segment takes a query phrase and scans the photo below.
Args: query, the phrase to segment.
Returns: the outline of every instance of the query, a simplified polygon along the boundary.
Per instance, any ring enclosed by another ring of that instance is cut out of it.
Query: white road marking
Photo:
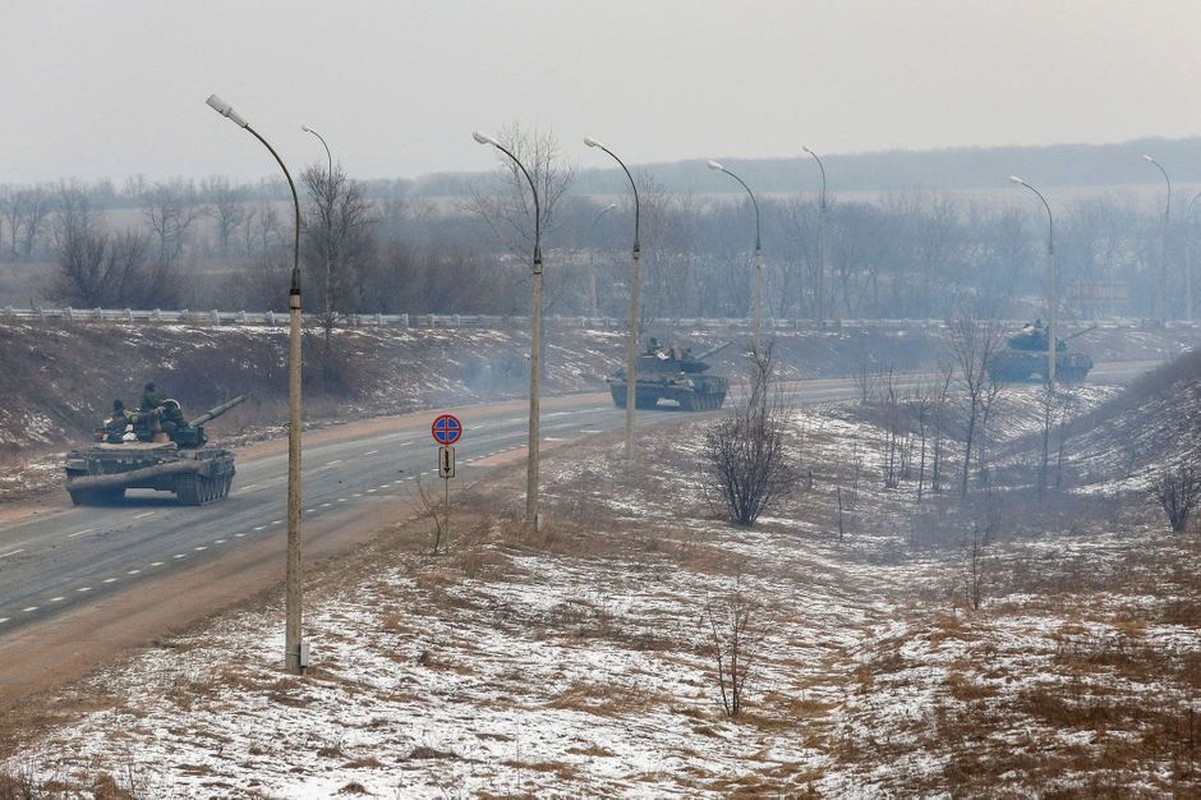
[[[270,525],[276,526],[274,525],[279,525],[283,524],[284,520],[280,520],[276,519],[278,520],[273,520]]]
[[[399,446],[403,447],[412,445],[415,443],[412,441],[405,441],[407,442],[401,442]]]
[[[133,519],[139,519],[155,515],[158,512],[154,511],[146,512],[134,516]]]
[[[165,562],[159,561],[155,561],[157,562],[153,562],[149,565],[152,567],[157,567],[164,566]]]
[[[77,593],[85,593],[91,591],[93,587],[87,586],[83,586],[85,587],[80,587],[76,589]]]
[[[366,456],[377,454],[380,451],[376,450],[370,450],[363,454]]]
[[[304,514],[310,514],[315,513],[316,509],[314,508],[308,508],[303,511]]]
[[[343,459],[337,459],[327,462],[325,466],[332,466],[343,463]]]
[[[92,532],[96,529],[89,528],[68,535],[68,538],[73,538],[84,535],[88,533]]]
[[[7,622],[11,620],[7,617],[3,617],[5,618],[0,618],[0,624],[8,623]]]
[[[0,554],[0,558],[4,558],[16,555],[20,553],[25,552],[24,548]]]
[[[186,554],[177,554],[172,557],[177,560],[186,558]]]
[[[135,575],[140,574],[141,570],[136,568],[134,569],[128,570],[126,574],[129,575]]]
[[[336,502],[341,503],[348,501],[346,497],[339,497]]]
[[[218,544],[218,545],[226,543],[228,541],[225,539],[218,539],[220,540],[215,540],[214,544]]]
[[[332,503],[328,502],[326,502],[321,504],[321,508],[326,508],[332,506]]]
[[[239,487],[243,491],[245,491],[257,488],[258,484],[257,483],[254,483]]]
[[[54,603],[58,603],[63,601],[66,599],[65,596],[58,596],[50,599],[49,602]]]
[[[21,610],[25,613],[31,613],[37,611],[39,607],[37,606],[30,606]]]
[[[264,525],[260,525],[262,526],[257,526],[252,529],[255,531],[260,531],[266,528],[268,526]]]
[[[111,578],[105,578],[103,582],[107,584],[110,584],[115,582],[119,579],[110,577]]]
[[[234,536],[236,538],[242,538],[247,534],[242,533],[238,532],[240,533],[235,533]]]
[[[194,552],[195,551],[199,552],[207,550],[209,548],[206,546],[198,546],[194,548]]]

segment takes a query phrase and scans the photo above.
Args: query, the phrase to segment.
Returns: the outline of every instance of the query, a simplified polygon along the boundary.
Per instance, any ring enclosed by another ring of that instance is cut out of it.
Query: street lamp
[[[1156,167],[1164,177],[1167,187],[1167,193],[1164,211],[1163,227],[1161,240],[1160,267],[1160,278],[1156,298],[1156,322],[1167,322],[1167,296],[1166,291],[1167,278],[1168,238],[1170,219],[1171,189],[1171,181],[1164,167],[1152,156],[1144,154],[1143,159]]]
[[[312,134],[320,141],[327,155],[327,172],[325,190],[325,201],[326,207],[323,214],[325,223],[325,239],[324,244],[325,266],[324,295],[326,344],[327,348],[326,356],[329,356],[328,350],[330,334],[333,322],[332,313],[331,287],[333,263],[333,238],[332,234],[335,199],[332,172],[332,155],[326,140],[316,131],[306,125],[301,125],[302,131]]]
[[[725,173],[742,185],[750,197],[754,208],[756,225],[755,248],[755,266],[753,312],[754,350],[756,359],[762,358],[761,345],[762,311],[763,263],[760,229],[760,214],[756,199],[749,186],[742,179],[719,163],[710,159],[707,164],[710,169]]]
[[[536,186],[527,169],[515,155],[492,136],[476,131],[472,135],[477,143],[494,147],[510,159],[520,170],[525,177],[533,195],[535,234],[533,257],[533,297],[530,369],[529,430],[528,439],[526,519],[538,530],[541,525],[538,509],[539,437],[542,318],[542,289],[543,271],[540,244],[540,207]]]
[[[273,147],[223,100],[213,93],[205,102],[216,111],[250,133],[266,147],[282,169],[291,191],[295,209],[293,265],[289,295],[289,407],[288,440],[286,594],[285,667],[290,674],[301,674],[308,661],[301,630],[302,602],[301,569],[301,370],[302,362],[301,339],[301,296],[299,258],[301,217],[299,200],[294,183],[286,166]]]
[[[1194,308],[1192,278],[1193,271],[1191,245],[1195,219],[1193,215],[1194,206],[1201,195],[1201,191],[1189,201],[1186,213],[1187,228],[1185,232],[1185,253],[1184,266],[1186,313],[1186,320],[1190,322],[1194,321]]]
[[[1026,188],[1034,193],[1042,203],[1046,211],[1048,223],[1047,258],[1047,285],[1048,289],[1047,318],[1048,363],[1047,368],[1047,385],[1052,385],[1055,379],[1056,365],[1057,332],[1056,323],[1057,297],[1057,279],[1054,254],[1053,229],[1053,217],[1049,205],[1041,192],[1018,176],[1010,175],[1009,180]]]
[[[320,141],[327,155],[327,162],[328,168],[326,174],[332,176],[332,155],[329,147],[325,139],[316,131],[306,125],[301,126],[302,131],[312,134]]]
[[[610,203],[597,213],[589,229],[590,240],[589,257],[589,315],[593,320],[599,316],[597,287],[595,263],[595,245],[594,247],[596,229],[602,217],[617,207],[617,203]]]
[[[827,199],[827,185],[826,172],[821,158],[807,146],[803,146],[803,151],[809,154],[817,162],[821,175],[821,191],[819,203],[818,250],[818,266],[815,316],[819,327],[824,324],[824,283],[825,261],[825,235],[826,215],[828,206]]]
[[[626,396],[625,458],[627,469],[632,467],[635,455],[633,434],[635,423],[639,314],[640,274],[640,210],[639,197],[635,183],[629,170],[620,158],[600,142],[590,137],[585,137],[584,142],[588,147],[598,148],[615,160],[624,171],[632,189],[634,200],[634,234],[632,250],[632,265],[627,347],[626,381],[627,385]]]

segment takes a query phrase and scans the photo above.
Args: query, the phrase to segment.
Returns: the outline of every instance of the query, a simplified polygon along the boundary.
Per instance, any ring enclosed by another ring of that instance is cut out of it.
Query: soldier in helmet
[[[180,404],[176,400],[168,398],[162,401],[160,419],[160,424],[163,431],[169,435],[173,435],[179,429],[187,426],[187,422],[184,417]]]
[[[156,386],[154,382],[149,382],[145,384],[140,406],[140,410],[145,411],[150,411],[162,405],[163,399],[160,394],[156,391]]]
[[[132,421],[131,415],[126,409],[122,400],[114,399],[111,417],[105,422],[104,429],[105,438],[111,441],[120,441]]]

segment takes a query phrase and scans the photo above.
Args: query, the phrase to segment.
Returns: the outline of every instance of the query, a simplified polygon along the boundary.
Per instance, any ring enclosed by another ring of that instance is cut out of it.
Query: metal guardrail
[[[166,310],[53,308],[15,308],[11,306],[0,309],[0,320],[7,318],[21,320],[185,324],[222,326],[235,325],[286,326],[289,320],[286,312]],[[419,314],[348,314],[339,316],[339,327],[451,328],[502,328],[529,324],[529,316]],[[845,319],[825,323],[825,328],[877,328],[915,330],[919,329],[938,330],[946,327],[946,321],[934,319]],[[554,315],[547,318],[549,322],[565,327],[596,328],[623,330],[627,327],[625,318]],[[750,321],[739,318],[677,318],[665,320],[677,327],[700,329],[751,329]],[[764,319],[765,328],[773,331],[814,329],[814,321],[806,319]],[[1137,319],[1116,319],[1097,323],[1101,329],[1160,327],[1164,325]],[[1166,324],[1168,328],[1197,328],[1201,323],[1173,321]],[[1024,321],[1002,321],[1003,326],[1019,327]],[[317,315],[310,315],[305,322],[314,325]]]

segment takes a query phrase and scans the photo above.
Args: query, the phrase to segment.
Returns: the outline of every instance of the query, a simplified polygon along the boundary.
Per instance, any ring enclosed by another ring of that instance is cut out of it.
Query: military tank
[[[704,360],[727,348],[733,342],[726,342],[693,357],[690,349],[677,346],[665,347],[659,345],[656,339],[652,338],[645,352],[638,356],[636,370],[635,407],[641,409],[657,408],[660,400],[674,401],[682,410],[691,411],[714,410],[722,408],[728,389],[728,379],[722,376],[704,375],[711,366]],[[628,381],[624,367],[606,376],[615,406],[625,408],[627,403]]]
[[[1019,332],[1008,337],[1006,343],[1007,347],[994,355],[988,365],[989,376],[995,381],[1016,382],[1030,382],[1045,381],[1048,367],[1048,331],[1038,320],[1024,326]],[[1093,366],[1093,359],[1085,354],[1068,350],[1067,342],[1092,330],[1097,326],[1092,326],[1058,340],[1056,346],[1055,373],[1058,380],[1065,382],[1078,382],[1084,379]]]
[[[208,446],[203,425],[244,401],[247,397],[240,395],[207,411],[190,421],[185,421],[175,400],[166,400],[161,407],[150,411],[124,412],[96,432],[96,444],[69,452],[65,464],[67,490],[75,505],[111,504],[122,499],[127,489],[149,489],[174,493],[181,505],[202,505],[221,499],[228,494],[235,472],[233,453],[227,449]]]

